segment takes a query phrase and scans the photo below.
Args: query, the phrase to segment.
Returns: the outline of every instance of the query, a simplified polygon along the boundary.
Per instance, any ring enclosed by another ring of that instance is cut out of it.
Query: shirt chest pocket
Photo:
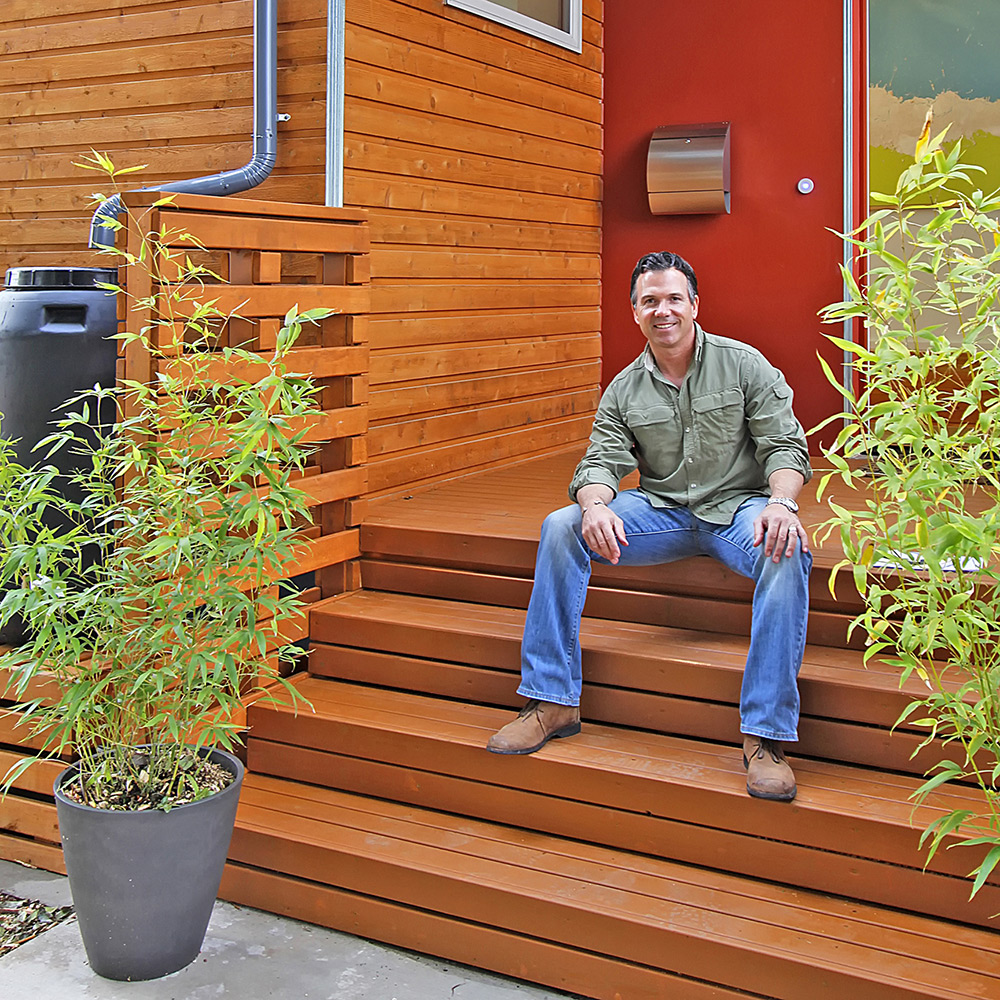
[[[738,387],[732,387],[693,398],[691,402],[692,410],[700,441],[701,447],[707,451],[725,451],[741,440],[746,432],[746,423],[743,393]]]
[[[667,404],[655,404],[631,408],[626,415],[626,421],[634,439],[639,454],[648,457],[656,456],[661,459],[668,453],[678,449],[682,438],[680,417],[675,407]]]

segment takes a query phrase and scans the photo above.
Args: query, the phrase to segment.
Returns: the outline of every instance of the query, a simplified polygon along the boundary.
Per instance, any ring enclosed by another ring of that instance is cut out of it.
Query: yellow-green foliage
[[[850,413],[827,455],[835,470],[821,479],[820,494],[828,498],[833,515],[824,528],[840,533],[847,559],[837,569],[851,571],[866,608],[853,624],[868,637],[867,656],[880,655],[899,667],[902,681],[916,674],[925,681],[927,695],[911,703],[900,720],[927,730],[927,743],[948,745],[947,758],[929,771],[917,800],[949,780],[974,780],[981,790],[980,809],[952,811],[932,823],[921,838],[931,855],[948,839],[977,851],[971,892],[976,893],[1000,859],[1000,587],[1000,231],[996,220],[1000,198],[975,190],[982,169],[963,160],[963,144],[942,148],[943,133],[932,140],[926,126],[913,161],[902,171],[893,194],[872,196],[881,207],[848,239],[869,264],[864,285],[845,270],[848,298],[824,310],[827,321],[860,318],[868,335],[868,347],[830,337],[853,357],[862,391],[855,395],[827,368],[828,379],[845,397]],[[836,502],[836,481],[865,488],[870,499],[860,512]],[[841,413],[824,423],[840,423]]]

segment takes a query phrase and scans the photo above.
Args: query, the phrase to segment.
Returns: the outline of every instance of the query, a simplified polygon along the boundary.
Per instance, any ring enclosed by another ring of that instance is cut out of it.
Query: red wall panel
[[[838,395],[826,385],[816,357],[818,348],[838,367],[843,356],[821,338],[824,330],[840,335],[840,328],[824,328],[816,314],[823,305],[841,299],[841,242],[829,231],[843,226],[843,5],[841,0],[820,0],[808,5],[780,0],[757,0],[753,3],[707,0],[681,5],[658,0],[613,0],[605,5],[605,174],[603,287],[604,383],[640,352],[644,342],[629,308],[628,283],[635,261],[646,251],[670,249],[685,256],[698,272],[701,303],[700,321],[707,330],[753,343],[782,369],[796,393],[796,412],[807,429],[841,407]],[[644,182],[649,136],[658,125],[731,121],[732,210],[730,215],[652,216],[649,211]],[[795,184],[804,176],[815,182],[813,194],[800,195]]]

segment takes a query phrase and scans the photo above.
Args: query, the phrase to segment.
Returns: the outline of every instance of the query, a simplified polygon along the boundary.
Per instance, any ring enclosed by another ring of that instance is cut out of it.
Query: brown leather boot
[[[794,799],[797,791],[794,774],[778,742],[758,736],[744,735],[743,756],[744,765],[747,769],[747,791],[752,797],[781,801],[790,801]]]
[[[561,705],[537,700],[530,700],[515,719],[489,738],[487,749],[491,752],[499,754],[528,754],[537,751],[551,739],[568,737],[579,733],[581,728],[578,707]]]

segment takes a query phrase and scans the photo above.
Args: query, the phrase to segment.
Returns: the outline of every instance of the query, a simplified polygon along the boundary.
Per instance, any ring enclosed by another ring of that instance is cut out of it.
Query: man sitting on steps
[[[754,347],[704,332],[696,322],[699,305],[696,274],[683,257],[664,251],[643,256],[632,274],[631,297],[635,321],[649,342],[641,355],[612,381],[600,402],[587,451],[574,473],[569,494],[577,503],[550,514],[543,524],[522,645],[522,679],[517,693],[531,699],[516,719],[489,738],[488,749],[497,754],[527,754],[539,750],[549,740],[579,733],[582,678],[579,627],[593,560],[609,564],[652,565],[706,553],[755,583],[750,641],[739,705],[749,795],[787,801],[795,797],[795,780],[780,743],[796,740],[799,705],[797,679],[805,644],[811,556],[807,534],[797,516],[796,496],[811,474],[804,431],[792,412],[792,394],[782,375]],[[619,480],[639,467],[639,489],[618,492]]]

